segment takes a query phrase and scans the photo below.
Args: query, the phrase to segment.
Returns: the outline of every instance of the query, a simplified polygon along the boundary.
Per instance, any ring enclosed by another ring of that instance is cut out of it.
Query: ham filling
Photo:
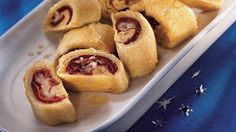
[[[51,71],[45,68],[41,68],[43,69],[36,70],[33,75],[31,85],[32,88],[35,96],[36,96],[37,99],[43,103],[47,103],[47,104],[61,101],[62,100],[65,98],[66,98],[66,96],[61,94],[56,87],[57,86],[59,85],[59,82],[52,78],[52,76],[50,72]]]
[[[132,42],[136,41],[136,40],[138,37],[141,31],[141,26],[140,24],[136,19],[128,17],[124,17],[120,18],[117,22],[116,27],[118,33],[117,34],[115,40],[116,42],[126,44],[130,44]]]
[[[63,6],[57,10],[56,11],[53,15],[51,19],[50,25],[51,24],[52,26],[56,26],[62,22],[65,18],[65,13],[67,12],[69,16],[68,20],[67,20],[66,24],[67,26],[70,22],[72,18],[73,12],[72,8],[70,6],[66,5],[64,6]]]
[[[115,63],[109,59],[105,57],[97,55],[83,55],[81,56],[71,60],[68,65],[66,69],[67,72],[72,75],[80,73],[80,74],[87,75],[91,75],[95,74],[104,73],[108,71],[109,72],[113,74],[115,74],[118,69]]]

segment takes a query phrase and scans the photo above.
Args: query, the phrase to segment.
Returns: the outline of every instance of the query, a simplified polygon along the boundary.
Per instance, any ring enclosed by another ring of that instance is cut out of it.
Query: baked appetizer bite
[[[114,40],[114,33],[113,28],[109,25],[99,23],[95,24],[94,23],[85,26],[81,28],[73,29],[66,33],[63,37],[62,41],[61,41],[57,50],[57,54],[54,63],[56,67],[58,64],[58,59],[63,55],[71,51],[78,49],[84,49],[93,48],[97,50],[102,50],[107,52],[112,53],[115,51]]]
[[[119,93],[123,92],[128,88],[129,80],[123,65],[120,60],[113,55],[103,51],[96,51],[95,49],[91,48],[89,49],[85,49],[77,50],[70,52],[67,54],[62,56],[59,60],[59,67],[57,71],[57,74],[61,77],[64,82],[71,86],[70,89],[76,91],[83,91],[104,92]]]
[[[45,19],[44,26],[44,30],[47,31],[63,31],[78,27],[80,27],[86,24],[99,21],[101,17],[101,6],[97,0],[61,0],[52,7],[50,9]]]
[[[216,10],[220,8],[223,2],[223,0],[179,0],[189,6],[201,9],[205,11],[207,11]]]
[[[114,13],[128,9],[129,6],[136,3],[140,1],[141,0],[99,0],[100,3],[102,7],[102,16],[106,18],[109,18],[111,15],[111,13]]]
[[[188,7],[182,3],[177,0],[150,0],[147,2],[143,2],[146,4],[141,4],[142,6],[140,7],[137,6],[130,9],[135,10],[142,11],[143,6],[145,7],[143,14],[144,14],[152,26],[154,30],[156,37],[157,43],[166,48],[172,48],[178,45],[182,42],[184,41],[195,34],[197,30],[197,23],[196,18],[193,11]]]
[[[24,77],[24,81],[25,91],[26,96],[31,105],[33,111],[36,116],[37,117],[47,124],[51,126],[63,123],[74,122],[77,118],[77,116],[74,108],[68,97],[68,95],[63,86],[62,82],[57,76],[51,64],[46,61],[44,62],[39,61],[41,62],[36,62],[32,67],[28,69]]]
[[[146,75],[152,72],[155,68],[158,61],[157,54],[157,49],[155,37],[154,33],[152,29],[152,28],[148,22],[139,12],[127,11],[122,11],[124,12],[119,12],[115,14],[112,14],[112,17],[113,27],[115,31],[115,40],[117,52],[119,57],[125,66],[128,72],[131,77],[141,77]]]

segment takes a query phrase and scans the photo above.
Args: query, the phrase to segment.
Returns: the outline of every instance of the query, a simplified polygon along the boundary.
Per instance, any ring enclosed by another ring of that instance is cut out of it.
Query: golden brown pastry
[[[179,0],[189,6],[201,9],[205,11],[216,10],[220,8],[223,2],[223,0]]]
[[[97,0],[61,0],[52,7],[50,9],[45,19],[44,26],[44,30],[47,31],[63,31],[78,27],[80,27],[86,24],[99,21],[101,17],[101,6]]]
[[[56,67],[58,64],[58,59],[63,55],[71,51],[78,49],[83,49],[94,48],[94,49],[106,51],[110,53],[113,53],[115,49],[114,42],[114,33],[113,28],[109,25],[99,23],[95,24],[94,23],[85,26],[81,28],[73,29],[66,33],[63,37],[62,41],[61,41],[57,50],[57,54],[54,62]]]
[[[145,11],[145,7],[148,2],[150,1],[148,0],[141,0],[129,6],[129,8],[130,10],[135,11],[141,12]]]
[[[25,94],[32,107],[32,109],[35,115],[40,119],[47,124],[52,126],[55,125],[63,123],[72,122],[76,120],[77,118],[74,107],[70,101],[61,81],[57,76],[51,64],[47,62],[36,62],[32,67],[28,69],[24,77]]]
[[[99,0],[100,3],[102,7],[102,16],[108,18],[110,17],[111,13],[116,13],[116,12],[128,9],[129,6],[134,4],[140,1],[141,0]]]
[[[197,23],[196,18],[192,10],[188,7],[182,3],[177,0],[149,0],[138,5],[140,5],[141,6],[136,6],[131,8],[131,10],[143,11],[153,28],[156,36],[157,43],[166,48],[172,48],[178,45],[182,42],[184,41],[195,34],[197,30]],[[144,11],[143,9],[145,6]]]
[[[125,12],[120,12],[113,14],[112,15],[113,27],[115,31],[115,38],[116,47],[119,57],[125,66],[128,72],[131,77],[141,77],[146,75],[152,72],[155,68],[158,61],[157,54],[157,50],[155,36],[151,26],[150,25],[146,19],[138,12],[128,11],[123,11]]]
[[[70,52],[67,54],[62,56],[59,60],[59,67],[57,71],[57,74],[61,77],[63,81],[71,86],[71,90],[78,91],[91,91],[98,92],[96,91],[103,92],[120,93],[125,91],[128,87],[129,82],[128,77],[123,66],[123,65],[120,60],[113,55],[103,51],[96,51],[95,49],[89,48],[91,49],[85,49],[77,50]]]

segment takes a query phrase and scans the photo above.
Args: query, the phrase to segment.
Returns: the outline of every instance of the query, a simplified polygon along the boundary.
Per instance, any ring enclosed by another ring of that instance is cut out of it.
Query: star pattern
[[[204,92],[208,89],[207,88],[203,88],[203,85],[201,83],[200,87],[196,88],[195,91],[196,94],[200,95],[204,93],[206,93]]]
[[[167,105],[170,104],[172,99],[176,97],[172,97],[172,98],[161,100],[163,101],[157,101],[158,104],[159,102],[159,107],[157,108],[163,107],[164,110],[167,110]]]
[[[158,120],[154,121],[151,122],[156,126],[154,127],[161,127],[168,122],[161,120],[156,119]]]
[[[195,78],[196,77],[200,74],[201,70],[200,70],[196,72],[192,75],[191,79]]]
[[[194,110],[189,107],[191,106],[185,106],[183,103],[180,109],[179,107],[180,111],[181,111],[187,116],[189,116],[189,112],[192,112]]]
[[[172,99],[176,97],[174,96],[168,99],[165,99],[155,102],[159,104],[158,108],[164,107],[162,108],[165,110],[167,110],[167,106],[171,103],[172,103]],[[187,116],[190,116],[190,112],[194,111],[193,110],[189,105],[181,104],[181,107],[179,109],[181,112]],[[207,89],[208,88],[204,88],[202,83],[199,87],[195,87],[195,93],[199,95],[204,94]],[[152,124],[156,125],[154,126],[157,127],[163,127],[163,125],[167,123],[168,122],[166,122],[162,120],[157,119],[156,121],[152,121]],[[201,70],[199,70],[194,73],[192,75],[191,79],[195,78],[195,77],[199,76],[199,75],[201,72]]]

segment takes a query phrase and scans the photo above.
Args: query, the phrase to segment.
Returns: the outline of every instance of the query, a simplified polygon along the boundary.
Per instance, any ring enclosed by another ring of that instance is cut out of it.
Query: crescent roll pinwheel
[[[157,43],[166,48],[172,48],[178,45],[196,33],[198,27],[197,25],[197,21],[193,11],[188,7],[184,4],[177,0],[147,0],[149,1],[139,3],[129,9],[133,10],[142,11],[152,26],[154,30],[156,37]]]
[[[152,28],[148,22],[139,12],[127,11],[122,11],[124,12],[119,12],[112,15],[113,27],[115,31],[115,40],[117,52],[119,56],[119,57],[125,66],[128,72],[131,77],[141,77],[146,75],[152,72],[155,68],[158,61],[157,54],[157,50],[155,36],[153,31]]]
[[[189,6],[201,9],[205,11],[216,10],[220,8],[223,2],[223,0],[179,0]]]
[[[58,47],[56,57],[54,63],[56,67],[58,64],[58,59],[63,55],[71,51],[78,49],[84,49],[93,48],[97,50],[102,50],[107,52],[112,53],[115,51],[114,42],[114,33],[113,29],[110,25],[98,23],[94,23],[81,27],[82,28],[73,29],[66,33],[63,37]]]
[[[60,1],[50,8],[50,10],[49,10],[44,23],[44,30],[47,31],[61,31],[68,30],[73,28],[80,27],[86,24],[99,21],[101,17],[101,6],[97,0],[60,0]]]
[[[62,80],[66,83],[71,86],[70,89],[76,91],[95,91],[104,92],[119,93],[123,92],[128,88],[129,80],[123,65],[120,60],[113,55],[103,51],[98,51],[94,49],[90,48],[91,49],[83,49],[77,50],[70,52],[67,54],[62,56],[59,60],[59,69],[58,67],[57,73]]]
[[[24,77],[25,94],[32,107],[34,114],[40,119],[44,122],[51,126],[63,123],[72,122],[76,120],[77,118],[74,107],[70,101],[61,81],[57,76],[51,64],[46,61],[45,62],[41,61],[40,62],[36,62],[32,67],[28,69]]]

